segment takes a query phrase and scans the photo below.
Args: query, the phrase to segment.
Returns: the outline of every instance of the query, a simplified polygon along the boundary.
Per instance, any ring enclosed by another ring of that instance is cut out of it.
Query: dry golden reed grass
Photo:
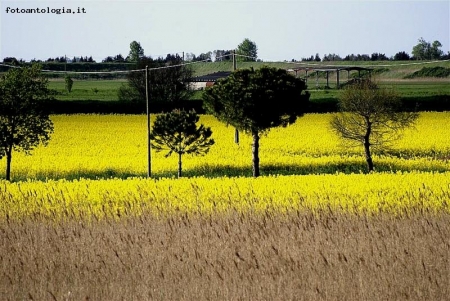
[[[231,213],[213,216],[175,215],[157,218],[151,215],[115,220],[94,221],[89,224],[75,220],[56,223],[44,220],[0,221],[0,300],[450,300],[450,214],[433,215],[417,214],[401,218],[385,215],[371,217],[340,214],[330,212],[317,215],[297,212],[286,214],[271,214]]]

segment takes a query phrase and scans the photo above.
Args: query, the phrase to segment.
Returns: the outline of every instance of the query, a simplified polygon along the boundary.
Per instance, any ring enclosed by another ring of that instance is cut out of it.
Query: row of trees
[[[214,61],[219,62],[228,61],[232,61],[234,53],[237,54],[236,61],[257,61],[257,55],[258,49],[256,43],[247,38],[246,38],[237,46],[235,50],[228,50],[218,49],[213,51],[209,51],[201,54],[197,56],[192,53],[187,53],[185,57],[185,61],[210,61],[208,62]]]
[[[102,62],[109,63],[121,63],[126,62],[126,58],[125,58],[120,54],[119,54],[115,56],[109,56],[102,60]]]
[[[308,104],[309,98],[304,81],[295,78],[282,69],[264,67],[258,70],[247,69],[236,71],[227,78],[220,81],[214,86],[206,91],[204,95],[204,104],[208,113],[213,115],[221,121],[251,135],[253,139],[252,150],[252,171],[254,177],[258,177],[260,173],[259,166],[259,141],[262,135],[274,127],[284,127],[295,122],[303,113]],[[372,148],[382,148],[388,143],[400,138],[402,130],[414,124],[419,115],[415,112],[402,112],[400,99],[394,91],[381,88],[369,80],[362,80],[347,87],[341,96],[339,103],[341,111],[331,119],[331,128],[351,146],[363,144],[364,152],[368,171],[374,171],[374,166],[372,156]],[[182,172],[182,155],[188,153],[200,155],[206,154],[214,143],[211,129],[200,125],[197,129],[196,124],[198,118],[194,112],[187,112],[176,110],[170,113],[159,115],[156,119],[151,137],[152,145],[157,151],[168,150],[167,157],[174,153],[179,155],[178,177]]]
[[[337,54],[325,54],[322,59],[318,53],[314,56],[312,55],[307,58],[302,58],[301,61],[321,62],[334,61],[380,61],[391,60],[396,61],[419,60],[429,60],[450,59],[450,51],[446,56],[440,48],[442,47],[442,44],[437,40],[432,43],[426,41],[422,38],[420,38],[417,45],[414,46],[412,50],[411,55],[404,51],[397,52],[393,57],[388,57],[383,53],[379,53],[375,52],[370,55],[368,54],[351,54],[347,55],[343,58]]]
[[[239,70],[203,93],[203,100],[206,111],[226,123],[232,125],[238,130],[251,134],[253,139],[252,153],[253,173],[255,177],[259,176],[259,140],[262,134],[277,126],[285,126],[296,121],[297,116],[301,116],[305,110],[309,99],[304,82],[291,76],[284,70],[265,67],[258,70],[249,69]],[[380,147],[388,141],[395,140],[402,129],[414,123],[418,114],[401,112],[401,103],[399,97],[390,91],[379,88],[371,82],[364,81],[349,86],[342,95],[340,105],[343,112],[332,120],[332,126],[344,139],[363,144],[369,172],[373,170],[370,147]],[[173,151],[179,155],[179,176],[181,176],[181,158],[184,153],[206,153],[212,144],[209,130],[204,130],[203,126],[196,130],[192,123],[194,119],[193,114],[178,110],[158,117],[152,138],[154,148],[158,150],[169,149],[169,156]],[[150,94],[153,101],[163,101],[169,99],[175,102],[183,100],[182,95],[187,95],[188,91],[181,92],[187,86],[177,79],[177,74],[186,74],[185,83],[189,78],[189,68],[185,66],[179,66],[172,68],[165,68],[153,71],[150,77]],[[145,94],[145,77],[140,73],[132,73],[129,78],[128,91],[134,91],[136,96],[135,101],[143,101]],[[153,60],[144,56],[137,61],[139,69],[145,66],[155,66],[155,62],[165,67],[180,64],[180,57],[168,55],[166,59]],[[183,132],[183,127],[175,126],[186,122],[191,119],[191,124]]]
[[[186,53],[184,57],[185,61],[231,61],[232,59],[233,50],[218,50],[210,51],[196,55],[193,53]],[[121,53],[114,56],[108,56],[101,61],[104,63],[124,63],[126,62],[135,63],[144,56],[144,50],[139,42],[133,41],[130,45],[130,51],[127,57],[123,57]],[[237,46],[236,51],[238,61],[257,61],[257,48],[256,44],[247,38]],[[73,57],[73,59],[69,59],[65,56],[53,58],[48,58],[45,62],[67,63],[72,62],[83,62],[96,63],[92,56],[88,57],[87,56]],[[18,65],[20,62],[24,63],[25,61],[19,61],[15,58],[10,57],[4,58],[3,63],[14,65]],[[34,59],[33,58],[32,63],[43,63],[43,61]]]
[[[49,58],[45,61],[48,62],[53,62],[66,63],[70,62],[73,63],[77,62],[86,63],[95,63],[95,61],[92,56],[88,57],[87,56],[83,57],[84,56],[76,57],[75,56],[71,59],[69,59],[66,57],[60,56],[62,57],[50,58]],[[30,61],[33,63],[35,62],[39,63],[42,61],[35,60]]]
[[[83,57],[84,56],[76,57],[75,56],[71,59],[64,56],[60,56],[62,57],[49,58],[44,62],[59,63],[73,63],[77,62],[94,63],[96,62],[93,58],[92,56],[88,57],[87,56]],[[13,58],[5,58],[3,63],[8,63],[14,65],[18,63],[24,63],[24,61],[17,61],[17,59]],[[31,63],[42,63],[45,61],[34,59],[30,60]]]
[[[417,45],[413,47],[411,55],[404,51],[397,52],[394,56],[388,57],[383,53],[375,52],[371,54],[349,54],[342,58],[340,55],[334,53],[326,54],[321,58],[319,53],[306,58],[302,58],[301,61],[319,62],[338,61],[377,61],[392,60],[396,61],[417,60],[427,60],[450,59],[450,51],[446,54],[441,50],[442,44],[437,40],[431,43],[420,38]],[[201,61],[218,61],[231,61],[235,51],[238,61],[260,61],[257,57],[258,49],[256,43],[247,38],[237,46],[235,50],[223,50],[219,49],[195,55],[194,53],[186,53],[183,59],[190,62]],[[131,50],[128,56],[124,57],[120,54],[113,56],[109,56],[101,61],[105,63],[115,63],[136,62],[139,58],[144,56],[144,50],[138,41],[133,41],[130,45]],[[95,63],[92,56],[88,57],[86,56],[74,57],[70,60],[65,56],[53,58],[48,58],[45,62],[57,62],[61,63],[74,62],[84,62]],[[22,62],[13,57],[3,59],[3,63],[17,65]],[[30,62],[43,62],[34,59]],[[297,60],[292,59],[293,63]]]
[[[259,176],[259,139],[273,127],[284,127],[295,122],[297,118],[303,114],[308,105],[309,99],[305,82],[289,74],[286,70],[267,67],[256,69],[239,69],[204,92],[203,97],[205,109],[221,121],[251,135],[253,139],[252,150],[252,168],[254,177]],[[6,156],[6,179],[10,181],[12,154],[13,150],[29,152],[38,145],[47,143],[53,130],[53,125],[46,110],[46,101],[52,99],[52,93],[48,88],[48,80],[42,75],[40,67],[35,64],[31,67],[11,69],[0,79],[0,159]],[[398,138],[401,130],[413,124],[418,117],[417,113],[401,112],[401,103],[396,94],[391,91],[381,88],[369,81],[361,81],[346,87],[339,101],[341,112],[333,118],[331,124],[336,133],[346,140],[363,145],[369,172],[374,169],[370,150],[374,147],[380,147],[386,143]],[[195,113],[178,110],[171,113],[160,115],[156,119],[151,139],[154,148],[159,151],[168,149],[168,155],[176,152],[179,156],[179,166],[178,173],[181,177],[181,159],[183,154],[205,154],[214,143],[211,129],[201,125],[197,127],[198,117]]]
[[[370,56],[366,54],[356,54],[358,55],[352,54],[348,55],[343,58],[337,54],[327,54],[322,57],[324,58],[320,58],[320,56],[318,53],[314,56],[312,56],[308,58],[302,58],[301,61],[316,62],[341,61],[376,61],[389,60],[389,58],[383,53],[374,53]]]
[[[426,41],[422,38],[420,38],[417,45],[412,48],[412,57],[404,51],[400,51],[390,58],[383,53],[374,52],[370,55],[366,54],[351,54],[347,55],[343,58],[337,54],[325,54],[322,59],[318,53],[314,56],[307,58],[302,58],[302,61],[359,61],[403,60],[408,60],[412,59],[421,60],[442,59],[446,59],[450,58],[450,53],[444,56],[444,52],[441,50],[442,44],[437,40],[432,43]],[[192,53],[186,53],[185,61],[232,61],[233,50],[222,50],[218,49],[211,52],[202,53],[197,56]],[[247,38],[246,38],[236,47],[237,61],[257,61],[257,55],[258,49],[256,43]],[[130,50],[130,55],[125,59],[119,55],[114,59],[108,56],[107,61],[128,61],[135,62],[137,57],[133,57]],[[142,56],[143,54],[143,50],[139,43],[134,41],[130,47],[142,50]]]

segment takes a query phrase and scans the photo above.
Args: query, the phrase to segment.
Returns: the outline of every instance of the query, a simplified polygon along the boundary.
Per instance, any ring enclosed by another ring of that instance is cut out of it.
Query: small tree
[[[68,93],[72,93],[71,92],[73,85],[73,81],[70,75],[66,75],[65,78],[65,87]]]
[[[321,61],[321,59],[318,53],[316,53],[314,60],[314,61],[319,62]]]
[[[41,73],[41,68],[34,64],[32,67],[10,70],[0,79],[0,159],[6,155],[6,180],[10,181],[12,154],[12,150],[21,151],[28,153],[41,143],[46,144],[50,138],[50,135],[53,131],[53,124],[48,115],[44,110],[44,101],[50,99],[52,94],[48,87],[48,81]]]
[[[432,43],[426,41],[422,38],[418,39],[418,44],[413,47],[412,54],[413,55],[415,59],[422,60],[439,59],[443,56],[443,51],[441,50],[442,44],[438,41],[437,40]]]
[[[331,125],[335,132],[344,139],[350,142],[363,145],[368,171],[373,171],[373,162],[371,152],[371,148],[380,148],[390,142],[399,139],[401,131],[409,126],[413,125],[418,117],[418,113],[414,112],[401,112],[401,101],[394,91],[379,87],[369,80],[364,80],[347,87],[342,93],[339,102],[341,112],[336,115],[332,118]]]
[[[253,42],[247,38],[242,42],[242,43],[238,45],[236,52],[236,54],[242,55],[244,56],[238,56],[237,59],[239,61],[256,61],[257,59],[257,46],[255,42]]]
[[[130,43],[129,61],[132,62],[139,62],[139,61],[143,56],[144,58],[144,50],[138,41],[134,41]]]
[[[308,105],[309,93],[302,93],[307,89],[304,81],[289,74],[286,70],[267,67],[263,67],[258,70],[249,69],[237,70],[228,77],[219,81],[212,87],[207,89],[203,95],[204,105],[207,111],[220,120],[240,130],[251,134],[253,139],[252,150],[252,168],[254,177],[258,177],[260,173],[259,168],[259,140],[262,133],[269,131],[271,127],[286,126],[294,122],[298,116],[302,115]]]
[[[442,45],[439,41],[435,40],[431,45],[430,52],[430,58],[433,59],[440,59],[444,54],[442,50],[440,49],[442,46]]]
[[[394,57],[394,60],[399,61],[411,60],[410,59],[410,58],[409,54],[404,51],[403,51],[396,53]]]
[[[207,153],[210,147],[214,144],[214,140],[211,138],[212,132],[210,128],[203,125],[197,126],[196,124],[200,118],[194,111],[188,112],[180,110],[175,110],[169,113],[158,115],[154,123],[151,135],[150,136],[152,147],[157,151],[169,150],[169,152],[164,156],[167,157],[174,153],[178,154],[179,158],[178,167],[178,177],[182,177],[182,154],[188,154],[203,155]]]

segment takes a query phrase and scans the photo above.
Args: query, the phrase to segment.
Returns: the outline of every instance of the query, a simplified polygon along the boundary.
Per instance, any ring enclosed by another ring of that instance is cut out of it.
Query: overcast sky
[[[128,55],[130,42],[135,40],[141,43],[147,56],[164,56],[169,53],[191,52],[197,54],[218,49],[233,49],[246,38],[256,42],[258,49],[258,57],[265,61],[297,60],[319,53],[322,58],[324,54],[335,53],[343,57],[348,54],[371,54],[375,52],[385,53],[389,57],[400,51],[410,52],[421,36],[427,41],[439,40],[445,53],[449,52],[450,36],[450,1],[323,1],[283,0],[279,1],[249,0],[228,1],[214,0],[183,0],[101,1],[97,0],[75,1],[1,1],[0,58],[13,57],[29,60],[34,58],[44,60],[50,57],[63,56],[91,56],[98,61],[117,54]],[[18,10],[41,8],[46,12],[29,14],[13,12]],[[77,13],[63,14],[53,14],[46,11],[64,9]]]

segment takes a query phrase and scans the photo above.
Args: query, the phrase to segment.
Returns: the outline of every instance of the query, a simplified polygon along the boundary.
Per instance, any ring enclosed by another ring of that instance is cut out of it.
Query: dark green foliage
[[[238,70],[233,73],[227,78],[221,80],[212,87],[205,90],[203,95],[204,105],[207,112],[214,115],[220,120],[235,127],[240,130],[250,133],[255,131],[262,132],[266,131],[273,127],[286,126],[291,123],[295,122],[296,118],[304,113],[308,105],[309,95],[306,91],[306,85],[304,81],[296,78],[282,69],[267,67],[262,67],[261,69],[255,70],[248,69]]]
[[[237,57],[237,61],[256,61],[257,57],[257,47],[255,42],[253,42],[247,38],[241,43],[238,46],[235,54],[242,55]]]
[[[169,150],[165,156],[167,157],[174,153],[179,154],[179,162],[178,177],[181,177],[181,158],[183,154],[203,155],[207,153],[210,147],[214,144],[214,140],[211,138],[212,132],[210,128],[203,125],[197,127],[196,123],[199,121],[199,117],[194,111],[188,112],[181,110],[175,110],[169,113],[158,115],[154,123],[151,135],[150,136],[152,147],[157,151]]]
[[[138,62],[143,56],[144,58],[144,50],[138,41],[134,41],[130,43],[130,50],[128,58],[128,61],[133,62]]]
[[[73,85],[73,81],[70,75],[66,75],[65,78],[65,87],[68,93],[70,93],[72,90]]]
[[[214,144],[214,140],[210,138],[212,134],[211,128],[201,125],[197,128],[196,124],[199,120],[199,116],[194,111],[188,112],[181,110],[173,110],[172,112],[160,115],[157,116],[152,129],[151,139],[153,148],[158,151],[169,150],[169,152],[164,156],[168,157],[174,152],[178,154],[190,154],[201,155],[206,154],[209,150],[210,146]]]
[[[206,90],[203,95],[204,105],[206,111],[222,121],[233,126],[237,129],[251,134],[253,138],[252,152],[253,156],[253,177],[259,176],[259,135],[273,127],[286,126],[292,123],[307,110],[309,97],[305,82],[289,74],[286,70],[267,67],[263,67],[257,70],[246,69],[235,71],[228,77],[219,81],[212,87]]]
[[[421,60],[430,60],[439,59],[443,56],[443,52],[440,48],[442,47],[442,44],[438,41],[437,40],[432,43],[426,41],[422,38],[418,39],[418,44],[413,47],[412,52],[414,59]]]
[[[390,59],[383,53],[372,53],[371,58],[370,56],[371,61],[386,61]]]
[[[318,53],[316,53],[316,55],[314,59],[314,61],[319,62],[321,61],[320,57]]]
[[[442,78],[450,76],[450,68],[440,67],[442,66],[438,66],[434,67],[425,67],[420,70],[413,73],[405,77],[405,79],[411,79],[421,77],[435,77]]]
[[[117,54],[119,55],[113,56],[115,57],[109,56],[102,60],[103,63],[116,63],[125,62],[125,60],[121,54]]]
[[[410,60],[410,55],[404,51],[402,51],[397,53],[396,53],[394,57],[394,60],[397,61],[405,61]]]
[[[45,102],[51,98],[52,93],[48,88],[48,81],[41,73],[41,69],[39,65],[34,65],[30,68],[11,69],[0,79],[0,159],[5,155],[7,160],[6,169],[6,179],[10,181],[12,150],[28,153],[41,143],[45,145],[48,141],[53,130],[53,124],[45,110]]]
[[[181,57],[177,55],[168,55],[165,59],[161,58],[155,59],[148,57],[144,57],[140,59],[136,66],[136,70],[143,70],[147,65],[150,70],[148,74],[149,88],[149,102],[171,102],[178,103],[189,99],[193,93],[189,85],[189,81],[193,76],[193,72],[190,66],[180,66],[183,62]],[[127,75],[128,83],[120,88],[118,95],[120,101],[145,104],[146,97],[145,82],[145,71],[132,72]],[[177,67],[164,68],[170,66],[175,66]]]
[[[3,63],[5,64],[14,65],[12,66],[17,66],[19,65],[19,61],[14,57],[7,57],[3,59]]]

